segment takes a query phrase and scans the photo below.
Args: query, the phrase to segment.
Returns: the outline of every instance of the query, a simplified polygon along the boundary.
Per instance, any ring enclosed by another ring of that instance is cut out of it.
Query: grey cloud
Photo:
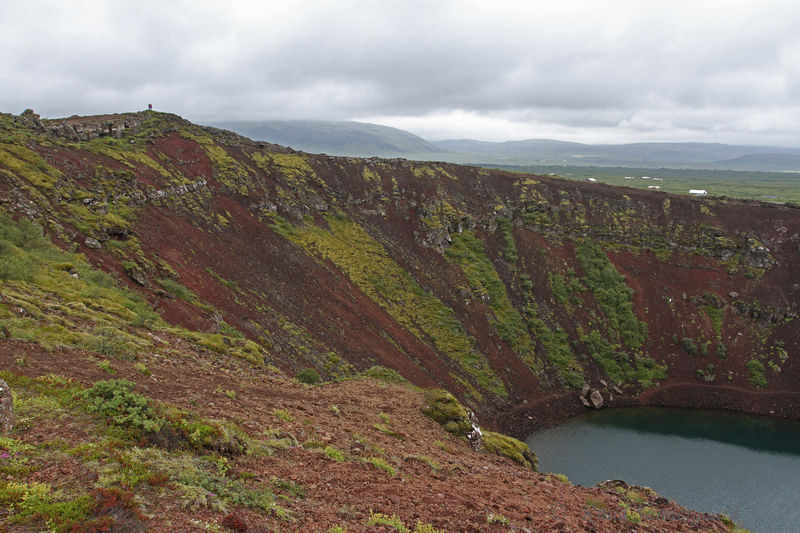
[[[6,52],[0,59],[0,110],[14,113],[31,106],[48,116],[141,109],[150,100],[160,109],[176,112],[194,120],[281,118],[349,119],[363,116],[443,118],[458,112],[519,124],[514,131],[613,132],[678,135],[749,134],[757,130],[762,139],[770,136],[772,120],[776,138],[787,139],[777,109],[794,107],[800,97],[800,39],[794,27],[800,11],[790,2],[762,2],[757,5],[710,2],[536,2],[367,2],[354,0],[280,3],[158,2],[110,2],[12,4],[0,23],[0,44]]]

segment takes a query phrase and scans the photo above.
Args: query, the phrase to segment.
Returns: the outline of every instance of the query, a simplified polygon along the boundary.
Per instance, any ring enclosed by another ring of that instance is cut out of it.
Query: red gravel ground
[[[645,491],[646,504],[657,513],[637,526],[626,520],[620,493],[614,487],[590,488],[569,485],[552,476],[527,470],[501,457],[472,451],[466,442],[453,437],[419,411],[425,396],[423,390],[366,379],[310,387],[243,365],[239,361],[197,352],[174,337],[165,339],[186,353],[182,360],[144,359],[153,376],[145,376],[136,371],[132,362],[112,360],[117,377],[137,382],[137,389],[150,396],[194,411],[208,418],[234,420],[255,437],[266,433],[291,434],[301,442],[313,439],[336,446],[352,458],[338,463],[319,451],[296,446],[267,457],[245,456],[231,461],[237,472],[249,472],[252,480],[268,482],[274,477],[290,480],[303,488],[306,497],[279,502],[293,514],[295,520],[286,522],[245,509],[236,509],[236,515],[251,531],[326,531],[334,525],[346,526],[348,531],[394,531],[390,526],[365,526],[371,512],[397,516],[412,527],[419,521],[447,531],[654,531],[728,531],[721,522],[703,514],[689,511]],[[110,376],[88,358],[101,356],[81,351],[48,352],[35,345],[3,339],[0,343],[0,368],[34,377],[51,373],[67,376],[87,385]],[[226,516],[203,508],[198,512],[188,512],[176,502],[160,502],[159,506],[143,508],[151,531],[197,531],[191,520],[222,523]],[[60,437],[76,443],[86,438],[86,427],[78,420],[27,428],[18,438],[32,443]],[[57,485],[90,483],[92,478],[76,460],[41,467],[35,474],[37,480]],[[381,454],[398,471],[394,477],[357,459]],[[388,416],[394,436],[376,429],[383,412]],[[272,412],[276,409],[286,410],[292,421],[279,420]],[[506,518],[509,524],[486,522],[491,515]],[[222,389],[235,392],[235,397],[218,393]],[[17,363],[24,354],[24,367]],[[234,516],[224,523],[235,524]]]

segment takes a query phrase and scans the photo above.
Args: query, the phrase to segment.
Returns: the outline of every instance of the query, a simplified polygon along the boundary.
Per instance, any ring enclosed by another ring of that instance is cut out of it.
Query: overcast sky
[[[585,1],[560,0],[509,2],[494,1],[374,0],[225,2],[221,1],[32,1],[0,0],[0,111],[17,114],[30,107],[47,118],[139,110],[151,102],[156,110],[173,112],[199,123],[235,119],[312,119],[357,120],[399,127],[432,140],[455,138],[490,140],[549,138],[586,142],[699,141],[800,146],[800,1]]]

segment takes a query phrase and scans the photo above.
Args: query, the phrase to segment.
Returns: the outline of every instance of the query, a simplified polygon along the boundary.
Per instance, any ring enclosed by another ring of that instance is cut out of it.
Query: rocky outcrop
[[[19,115],[18,120],[23,125],[28,128],[36,131],[41,133],[45,132],[45,127],[38,114],[37,114],[31,109],[26,109],[23,113]]]
[[[13,404],[13,398],[11,390],[8,385],[4,380],[0,380],[0,434],[5,435],[9,434],[12,430],[15,422]]]
[[[785,308],[765,307],[758,304],[758,302],[751,302],[735,301],[732,306],[734,310],[739,316],[763,323],[770,324],[778,324],[798,318],[798,312]]]
[[[144,192],[137,191],[134,193],[135,199],[141,203],[148,201],[157,201],[166,198],[186,195],[198,191],[207,187],[207,180],[201,178],[190,183],[164,189],[147,188]]]
[[[593,390],[590,395],[589,400],[592,405],[595,409],[599,409],[603,407],[604,403],[603,398],[601,394],[598,390]]]
[[[601,409],[605,403],[602,395],[598,389],[592,389],[587,385],[585,383],[579,395],[579,400],[584,407],[588,408]],[[605,385],[605,382],[601,382]]]
[[[126,131],[135,133],[142,128],[143,118],[142,114],[126,114],[116,115],[107,115],[84,117],[71,117],[66,119],[50,120],[43,126],[49,135],[57,137],[62,137],[70,141],[86,141],[101,137],[121,138]]]

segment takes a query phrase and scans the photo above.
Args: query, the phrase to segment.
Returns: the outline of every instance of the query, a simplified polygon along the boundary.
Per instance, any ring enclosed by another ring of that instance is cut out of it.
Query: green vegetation
[[[356,286],[382,307],[396,320],[420,339],[432,343],[436,349],[450,357],[485,390],[504,397],[507,393],[501,381],[494,373],[484,355],[479,352],[473,338],[469,336],[451,308],[447,307],[436,296],[422,288],[412,276],[391,258],[385,248],[368,234],[361,226],[347,219],[329,216],[325,218],[329,229],[310,224],[298,228],[275,216],[273,229],[310,253],[332,261],[347,275]],[[481,395],[474,390],[473,395],[480,401]]]
[[[361,376],[379,380],[389,383],[402,384],[408,384],[408,382],[400,373],[395,370],[378,365],[376,365],[365,370],[360,373]]]
[[[69,265],[72,257],[55,248],[43,234],[41,228],[31,223],[28,219],[22,218],[17,222],[13,221],[10,216],[3,211],[0,211],[0,265],[0,280],[7,280],[30,281],[42,267],[49,263],[63,262],[65,265]]]
[[[584,382],[582,366],[571,349],[567,332],[557,324],[552,329],[540,314],[539,306],[536,301],[533,292],[533,283],[526,274],[520,276],[522,283],[523,296],[525,303],[524,313],[528,329],[532,334],[532,338],[536,340],[548,361],[555,366],[563,383],[575,389],[580,389]],[[580,283],[573,279],[577,285]]]
[[[54,490],[49,484],[34,482],[30,483],[9,481],[0,481],[0,505],[12,509],[11,523],[23,524],[38,517],[44,520],[50,527],[49,531],[53,531],[57,533],[70,531],[74,526],[87,520],[90,516],[93,500],[88,494],[72,499],[65,498],[64,492],[60,490]]]
[[[486,523],[490,525],[498,524],[506,526],[510,526],[510,520],[506,517],[500,514],[489,512],[486,517]]]
[[[335,461],[340,462],[344,461],[345,457],[343,453],[337,448],[335,446],[327,445],[324,449],[325,455]]]
[[[283,409],[273,409],[272,412],[273,416],[283,421],[291,421],[294,419],[291,415],[287,410]]]
[[[650,185],[654,185],[652,181],[638,179],[625,181],[625,176],[647,176],[664,180],[659,183],[663,192],[679,194],[688,194],[689,189],[707,189],[710,195],[749,199],[756,199],[800,203],[800,194],[797,187],[797,177],[795,173],[691,169],[577,166],[517,166],[499,165],[500,168],[542,175],[554,173],[563,178],[583,181],[591,176],[601,182],[613,185],[645,189]],[[496,165],[483,165],[491,168]]]
[[[396,471],[394,467],[388,463],[385,459],[377,457],[369,457],[364,459],[363,458],[363,462],[373,465],[374,467],[387,473],[392,476],[396,476]]]
[[[110,418],[115,424],[125,427],[129,427],[141,432],[156,432],[162,427],[163,421],[159,419],[148,400],[139,394],[131,390],[134,385],[132,382],[124,380],[97,381],[93,387],[83,392],[83,396],[87,403],[88,410]]]
[[[687,354],[691,355],[695,355],[698,350],[697,346],[692,338],[685,337],[681,339],[681,343],[683,347]]]
[[[650,387],[656,382],[666,378],[666,367],[655,363],[652,358],[635,356],[633,363],[627,354],[621,350],[620,345],[612,345],[602,336],[598,330],[593,330],[587,335],[581,336],[581,340],[587,347],[591,355],[603,368],[606,373],[615,381],[636,381],[643,387]]]
[[[500,218],[497,220],[499,228],[502,232],[504,248],[503,249],[503,258],[512,265],[516,264],[518,258],[518,254],[515,241],[513,235],[513,224],[511,220],[506,218]]]
[[[717,335],[717,336],[721,335],[724,316],[724,309],[715,307],[710,305],[704,305],[703,309],[710,319]]]
[[[473,430],[470,418],[469,413],[452,394],[443,390],[430,390],[427,399],[422,408],[422,412],[443,426],[445,430],[455,435],[463,437],[467,435]]]
[[[487,452],[492,453],[506,457],[525,467],[535,471],[537,469],[538,459],[534,452],[529,449],[528,445],[512,437],[503,434],[482,430],[482,437],[483,445]]]
[[[320,375],[315,369],[311,368],[307,368],[301,371],[297,374],[297,378],[301,383],[312,384],[310,385],[316,384],[320,382]]]
[[[637,525],[641,524],[642,520],[640,513],[638,511],[631,509],[626,509],[626,520],[631,523]]]
[[[571,308],[573,304],[580,304],[578,294],[586,289],[575,276],[574,270],[568,281],[563,275],[551,273],[549,276],[549,281],[550,289],[558,302],[567,308]]]
[[[724,359],[726,358],[727,352],[727,348],[725,344],[720,341],[717,343],[717,347],[716,351],[719,358]]]
[[[728,515],[724,514],[719,514],[718,517],[725,525],[731,533],[750,533],[749,531],[738,527],[732,519]]]
[[[600,247],[588,240],[584,240],[577,246],[576,255],[586,275],[582,281],[591,290],[606,319],[600,324],[605,332],[605,336],[596,329],[591,330],[588,334],[582,334],[581,338],[592,356],[614,381],[635,381],[645,388],[666,377],[666,367],[655,363],[652,358],[642,356],[639,352],[647,339],[647,327],[645,323],[638,320],[633,310],[633,293]],[[625,347],[636,352],[631,357],[624,351]]]
[[[101,354],[119,359],[129,360],[135,358],[135,354],[136,345],[125,332],[120,330],[120,328],[111,326],[97,327],[92,329],[93,339],[86,343],[86,347],[91,350]]]
[[[402,459],[407,460],[415,460],[423,463],[429,466],[432,470],[437,471],[441,468],[441,465],[430,457],[423,455],[407,455]]]
[[[750,374],[750,383],[757,388],[765,388],[767,385],[767,381],[765,375],[764,376],[765,370],[763,363],[754,359],[752,359],[747,362],[747,368]]]
[[[126,380],[97,381],[92,387],[82,392],[87,411],[99,414],[107,418],[110,423],[131,433],[134,437],[150,439],[155,442],[172,439],[179,441],[195,449],[212,449],[223,450],[229,453],[242,453],[245,449],[245,443],[239,431],[215,422],[201,419],[190,413],[170,406],[155,405],[147,398],[132,390],[134,384]]]
[[[192,303],[196,303],[198,300],[197,296],[189,289],[175,280],[168,278],[157,280],[164,290],[182,300]]]
[[[641,349],[647,337],[647,327],[645,323],[638,320],[633,310],[633,290],[628,287],[623,276],[619,274],[602,249],[591,241],[587,239],[580,243],[576,250],[577,257],[586,275],[583,281],[591,291],[606,316],[609,329],[617,334],[618,338],[626,345],[634,349]]]
[[[214,179],[232,191],[246,196],[250,184],[248,178],[251,172],[248,167],[230,155],[228,151],[216,142],[202,130],[190,131],[183,129],[180,133],[182,137],[196,142],[205,152],[213,164]]]
[[[383,433],[401,440],[405,440],[405,435],[391,428],[391,420],[389,415],[382,412],[378,415],[384,423],[379,423],[373,424],[373,428],[374,428]]]
[[[521,317],[510,301],[504,285],[486,254],[481,240],[471,231],[465,231],[451,235],[452,243],[444,252],[449,261],[459,265],[470,284],[472,292],[482,298],[486,298],[494,316],[491,321],[497,328],[500,338],[507,342],[521,359],[533,369],[537,369],[532,341]]]
[[[430,390],[426,401],[422,407],[422,412],[443,426],[445,430],[459,437],[465,437],[472,432],[473,428],[469,413],[452,394],[442,390]],[[538,460],[536,456],[525,443],[511,437],[502,434],[484,430],[482,440],[484,448],[488,452],[507,457],[524,466],[535,470]]]
[[[0,277],[6,302],[24,311],[16,314],[4,313],[0,304],[0,326],[5,327],[12,337],[36,342],[50,348],[61,346],[92,349],[117,358],[130,358],[139,350],[149,346],[149,341],[126,333],[127,326],[150,327],[165,327],[143,298],[117,286],[113,278],[92,268],[81,255],[66,253],[55,247],[43,234],[41,229],[24,218],[15,223],[5,212],[0,211]],[[90,329],[79,327],[77,323],[84,320],[90,320],[95,326]]]
[[[370,516],[366,523],[367,526],[382,525],[393,527],[400,532],[406,533],[410,532],[401,519],[396,515],[389,516],[381,513],[370,513]]]
[[[390,516],[382,513],[376,513],[371,511],[368,519],[365,524],[368,526],[386,526],[393,527],[399,533],[444,533],[444,531],[435,529],[432,525],[418,522],[413,530],[406,526],[402,519],[394,514]]]
[[[279,505],[269,485],[248,483],[246,477],[234,474],[231,462],[245,451],[246,437],[238,430],[156,402],[132,390],[132,383],[121,380],[101,381],[86,390],[70,380],[51,375],[33,379],[2,371],[0,375],[14,389],[17,423],[12,437],[0,437],[0,448],[9,458],[0,462],[0,505],[4,510],[4,524],[27,530],[42,530],[63,532],[137,529],[141,523],[140,505],[155,505],[164,500],[178,503],[187,510],[197,511],[201,508],[223,513],[229,505],[267,512],[279,518],[288,519],[289,513]],[[68,464],[75,461],[86,471],[98,474],[91,486],[78,481],[60,480],[59,486],[25,480],[26,476],[49,464]],[[28,444],[14,438],[35,427],[46,429],[63,419],[87,429],[42,443]]]
[[[117,285],[116,280],[106,273],[96,270],[81,255],[68,253],[57,248],[44,236],[41,228],[26,219],[15,220],[0,210],[0,278],[6,303],[22,309],[24,313],[11,313],[0,303],[0,324],[12,338],[36,342],[49,349],[61,347],[89,349],[118,359],[133,359],[141,351],[153,349],[152,341],[140,328],[170,332],[218,353],[231,353],[258,365],[263,364],[264,350],[252,341],[238,337],[189,331],[167,326],[143,297]],[[196,304],[196,297],[184,287],[171,280],[161,280]],[[88,322],[94,325],[88,329],[80,324]]]

